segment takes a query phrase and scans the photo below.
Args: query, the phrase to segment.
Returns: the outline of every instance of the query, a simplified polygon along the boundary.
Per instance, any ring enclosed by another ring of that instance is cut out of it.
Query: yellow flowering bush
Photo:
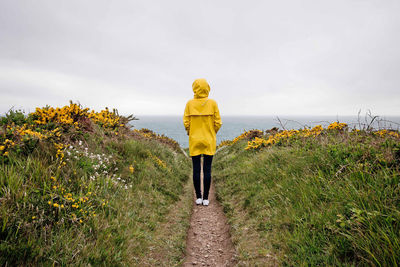
[[[297,130],[284,130],[273,135],[269,135],[268,139],[260,138],[257,137],[253,140],[248,141],[248,146],[247,144],[246,150],[253,149],[258,149],[258,148],[267,146],[272,145],[280,141],[282,141],[286,140],[299,133],[299,131]]]
[[[323,129],[322,125],[318,125],[314,127],[310,130],[306,128],[300,131],[302,137],[303,136],[307,137],[312,136],[317,136],[321,134],[324,129]]]
[[[65,106],[61,108],[46,107],[42,108],[36,108],[35,112],[30,114],[36,124],[43,125],[50,123],[54,123],[64,125],[73,125],[76,129],[80,129],[80,122],[88,118],[92,120],[95,123],[105,128],[113,128],[122,127],[125,125],[121,121],[121,115],[120,117],[115,109],[111,112],[106,108],[97,113],[93,110],[89,112],[90,108],[83,108],[79,105],[72,102],[71,101],[69,106]]]
[[[227,146],[231,145],[232,141],[230,140],[223,140],[223,142],[222,140],[218,146],[218,149],[220,147]]]
[[[237,137],[233,139],[231,144],[234,144],[240,140],[248,138],[253,138],[257,136],[262,136],[263,132],[259,130],[248,130],[250,131],[245,131],[240,135]]]
[[[24,137],[25,136],[29,138],[34,137],[41,140],[44,139],[48,138],[50,136],[46,133],[42,133],[37,131],[35,131],[31,129],[25,129],[26,125],[23,126],[18,129],[17,128],[17,133],[18,132],[20,136]]]
[[[5,139],[3,143],[1,144],[0,142],[0,155],[4,156],[8,156],[9,152],[9,150],[15,146],[15,142],[9,139]]]
[[[65,106],[61,108],[46,107],[42,108],[36,108],[36,111],[30,115],[34,118],[35,123],[41,125],[47,124],[51,122],[59,124],[69,125],[73,124],[81,117],[88,116],[88,112],[89,108],[82,109],[79,105],[71,102],[69,106]]]
[[[336,122],[331,123],[328,127],[328,130],[343,130],[343,129],[348,127],[349,126],[345,123],[340,123],[336,121]]]
[[[323,129],[322,125],[317,125],[310,129],[306,128],[298,130],[285,130],[277,132],[274,134],[269,135],[268,138],[259,138],[257,137],[253,140],[248,141],[248,145],[245,149],[247,150],[256,149],[280,143],[289,141],[291,138],[300,137],[314,137],[318,136],[322,133],[324,129]]]
[[[156,163],[156,165],[164,169],[167,169],[167,164],[159,158],[151,153],[149,150],[148,153],[149,157],[153,160],[154,163]]]
[[[385,129],[380,130],[373,133],[376,135],[381,137],[392,136],[390,137],[400,138],[400,136],[399,132]]]
[[[298,130],[284,130],[268,136],[268,138],[262,137],[261,138],[257,137],[253,140],[248,141],[248,143],[245,149],[247,150],[256,149],[284,142],[288,142],[292,138],[302,137],[305,138],[312,137],[316,137],[320,135],[325,131],[322,125],[318,125],[310,129],[305,128]],[[395,138],[400,138],[400,135],[398,131],[385,129],[373,132],[376,136],[385,137],[389,136]],[[348,128],[348,125],[345,123],[334,122],[329,125],[327,131],[336,130],[342,131]],[[359,133],[361,131],[357,129],[353,129],[350,133],[351,134]],[[229,141],[219,144],[227,145],[231,145],[233,141]],[[237,140],[243,139],[243,134],[234,139]]]
[[[256,149],[276,144],[277,143],[285,142],[294,137],[315,137],[321,134],[324,129],[321,125],[317,125],[311,129],[303,128],[305,129],[297,130],[284,130],[268,136],[268,138],[261,137],[261,138],[257,137],[253,140],[248,141],[248,145],[245,149],[247,150]]]
[[[56,217],[61,217],[68,220],[72,222],[81,223],[91,217],[95,217],[96,215],[95,209],[98,207],[104,207],[107,201],[101,201],[101,203],[95,198],[96,194],[89,191],[87,186],[82,186],[78,192],[69,191],[62,183],[61,184],[55,176],[50,177],[52,184],[46,196],[49,200],[47,202],[50,210],[54,212],[59,215]]]
[[[252,130],[246,131],[246,129],[243,133],[232,140],[225,140],[221,142],[218,146],[218,148],[225,146],[229,146],[234,144],[243,139],[253,140],[255,137],[260,137],[263,135],[263,131],[259,130],[255,129],[257,130]]]
[[[106,107],[105,110],[102,110],[98,113],[92,110],[88,116],[91,119],[96,123],[102,126],[102,127],[109,128],[123,127],[125,125],[120,123],[120,118],[115,109],[112,113]]]
[[[66,162],[64,160],[65,155],[64,154],[64,150],[66,147],[67,146],[61,143],[54,143],[54,146],[56,150],[56,158],[59,166],[57,167],[60,168],[66,165]]]
[[[252,149],[256,149],[260,147],[271,145],[275,142],[275,140],[271,134],[267,140],[262,138],[255,137],[255,139],[247,142],[249,143],[245,149],[246,150]]]
[[[19,151],[25,150],[32,151],[38,142],[48,140],[60,144],[67,141],[62,139],[62,133],[69,132],[69,129],[74,129],[80,131],[87,129],[91,129],[90,122],[94,123],[105,129],[110,129],[116,136],[120,127],[125,127],[127,121],[132,120],[132,116],[126,117],[119,116],[117,110],[109,111],[107,107],[99,112],[87,108],[83,108],[78,104],[71,102],[70,104],[60,108],[55,108],[48,106],[41,108],[36,108],[35,112],[31,113],[26,116],[20,111],[10,111],[13,117],[9,118],[4,117],[0,122],[4,125],[4,131],[0,133],[0,156],[8,156],[13,147],[17,147]],[[60,162],[60,166],[65,165],[65,162],[62,162],[62,157],[61,148],[57,148],[56,157]]]

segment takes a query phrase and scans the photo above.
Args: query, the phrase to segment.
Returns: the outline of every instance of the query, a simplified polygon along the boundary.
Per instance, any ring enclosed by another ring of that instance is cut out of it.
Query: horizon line
[[[319,115],[313,114],[287,114],[271,115],[249,114],[224,114],[226,115],[221,115],[221,117],[286,117],[317,117],[321,116],[338,117],[356,117],[360,116],[360,118],[367,116],[369,114],[359,114],[361,115],[356,114],[350,115],[352,114],[323,114]],[[183,116],[183,114],[131,114],[135,117],[142,116],[156,116],[160,117],[177,116]],[[371,114],[371,116],[384,117],[400,117],[400,114],[391,114],[377,115]],[[120,114],[123,116],[127,116],[127,114]]]

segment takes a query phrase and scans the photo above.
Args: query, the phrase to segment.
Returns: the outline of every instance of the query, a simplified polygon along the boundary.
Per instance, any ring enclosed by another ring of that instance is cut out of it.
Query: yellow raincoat
[[[198,79],[193,82],[192,88],[194,93],[194,99],[189,100],[186,105],[183,118],[183,122],[188,135],[189,135],[189,148],[190,156],[194,156],[202,154],[209,155],[214,155],[216,150],[216,135],[222,124],[218,107],[216,101],[208,98],[210,87],[205,79]]]

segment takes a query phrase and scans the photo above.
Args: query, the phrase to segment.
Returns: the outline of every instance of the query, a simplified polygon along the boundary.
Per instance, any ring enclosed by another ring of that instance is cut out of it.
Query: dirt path
[[[193,199],[194,206],[187,238],[186,255],[185,261],[183,266],[235,266],[235,251],[229,233],[229,226],[220,204],[216,201],[213,184],[211,186],[209,197],[210,202],[209,206],[196,205]]]

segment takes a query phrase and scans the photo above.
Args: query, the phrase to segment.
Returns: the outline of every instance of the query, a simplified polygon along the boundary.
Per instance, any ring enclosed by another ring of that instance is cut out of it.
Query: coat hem
[[[215,153],[211,154],[207,153],[199,153],[194,155],[190,154],[190,157],[194,156],[203,155],[207,155],[211,156],[215,155]]]

